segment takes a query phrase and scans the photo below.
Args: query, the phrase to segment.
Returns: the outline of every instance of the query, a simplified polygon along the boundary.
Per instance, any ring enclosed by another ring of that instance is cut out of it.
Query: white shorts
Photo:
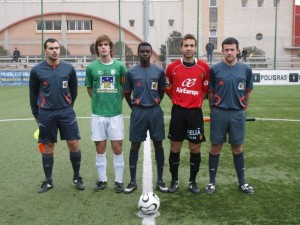
[[[123,115],[119,115],[110,117],[105,117],[91,114],[91,140],[94,141],[100,141],[109,140],[113,141],[122,140],[124,139],[124,126]]]

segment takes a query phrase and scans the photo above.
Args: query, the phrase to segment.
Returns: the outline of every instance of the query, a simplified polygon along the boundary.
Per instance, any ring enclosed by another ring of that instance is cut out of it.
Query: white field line
[[[153,192],[153,188],[152,179],[153,178],[152,173],[153,175],[152,168],[151,148],[151,143],[150,139],[149,132],[147,132],[147,137],[145,142],[144,140],[144,151],[143,170],[143,193],[149,192]],[[143,217],[142,225],[155,225],[155,217],[145,217],[144,219]]]
[[[292,122],[300,122],[300,119],[290,119],[278,118],[279,119],[272,118],[254,118],[258,121],[277,121],[281,122],[279,121]],[[0,119],[0,122],[6,122],[23,121],[31,121],[35,119],[33,118],[20,118],[15,119]],[[77,119],[89,119],[92,117],[77,117]],[[129,119],[131,117],[127,116],[122,117],[125,119]],[[167,119],[170,119],[170,116],[166,116],[163,118]]]

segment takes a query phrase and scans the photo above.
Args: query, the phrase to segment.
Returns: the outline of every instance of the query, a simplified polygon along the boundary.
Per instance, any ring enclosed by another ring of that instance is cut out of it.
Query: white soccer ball
[[[142,213],[149,215],[147,214],[153,214],[157,212],[160,206],[160,200],[158,196],[154,193],[153,192],[149,192],[147,193],[143,193],[140,197],[138,204],[138,207]]]

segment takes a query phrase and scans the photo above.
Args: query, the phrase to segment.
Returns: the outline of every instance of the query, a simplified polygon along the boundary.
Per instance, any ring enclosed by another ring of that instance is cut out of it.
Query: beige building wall
[[[236,37],[240,41],[241,47],[256,46],[266,52],[267,57],[272,58],[274,54],[275,36],[275,8],[273,5],[273,0],[265,0],[262,8],[257,7],[257,0],[248,0],[248,5],[244,9],[241,5],[241,0],[217,0],[218,11],[217,34],[218,40],[216,52],[221,52],[221,43],[224,38],[230,36]],[[199,49],[200,55],[205,53],[205,45],[208,41],[209,37],[209,0],[149,0],[149,19],[155,20],[155,25],[149,28],[149,41],[152,45],[154,50],[159,54],[161,45],[165,43],[172,31],[179,31],[183,35],[187,33],[191,33],[199,37]],[[79,49],[82,49],[84,55],[88,50],[87,42],[88,44],[97,36],[104,33],[108,33],[117,41],[119,37],[119,32],[112,26],[105,24],[105,22],[118,25],[119,21],[118,0],[88,0],[84,1],[74,0],[44,0],[44,13],[56,15],[75,15],[75,18],[82,18],[77,15],[83,15],[93,19],[94,24],[92,33],[88,34],[72,34],[68,33],[58,34],[50,34],[56,36],[61,36],[63,44],[70,44],[69,37],[72,37],[72,41],[77,41],[77,48],[71,51],[77,54]],[[40,15],[41,7],[40,1],[4,0],[0,2],[0,45],[8,46],[10,51],[17,45],[23,46],[30,49],[29,44],[41,42],[41,35],[35,31],[32,24],[36,17]],[[144,39],[143,26],[143,0],[121,0],[121,25],[123,29],[122,38],[132,46],[136,46],[136,42]],[[290,55],[290,51],[285,48],[292,46],[293,4],[293,0],[280,0],[277,17],[277,54],[283,57]],[[263,34],[263,39],[259,41],[255,39],[258,33]],[[174,26],[169,26],[168,19],[174,19]],[[129,20],[135,20],[134,28],[130,26]],[[199,2],[199,20],[197,20],[197,12]],[[23,40],[23,39],[30,34],[30,40]],[[131,36],[135,36],[135,40],[131,40]],[[33,21],[26,20],[31,17]],[[22,52],[26,52],[25,48]]]

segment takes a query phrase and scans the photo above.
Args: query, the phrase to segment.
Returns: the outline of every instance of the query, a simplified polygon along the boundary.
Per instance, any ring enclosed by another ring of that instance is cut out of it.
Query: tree
[[[66,57],[70,56],[70,52],[62,45],[60,45],[60,54],[62,57]]]
[[[168,55],[171,56],[176,56],[181,55],[180,46],[182,37],[181,33],[177,31],[173,31],[168,39],[167,43]]]
[[[170,35],[166,43],[167,44],[162,44],[160,48],[160,52],[159,59],[162,63],[162,67],[165,68],[166,66],[166,62],[167,56],[177,56],[181,55],[180,46],[182,37],[181,33],[177,31],[173,31]]]
[[[120,58],[120,51],[122,48],[122,57],[126,56],[125,57],[125,63],[127,68],[132,66],[135,62],[139,60],[138,56],[133,54],[133,52],[132,50],[126,43],[118,41],[119,42],[114,43],[113,52],[113,57],[116,58]],[[125,53],[123,47],[124,45],[122,44],[125,44]]]
[[[0,56],[9,56],[9,53],[6,49],[5,50],[3,46],[0,46]]]

